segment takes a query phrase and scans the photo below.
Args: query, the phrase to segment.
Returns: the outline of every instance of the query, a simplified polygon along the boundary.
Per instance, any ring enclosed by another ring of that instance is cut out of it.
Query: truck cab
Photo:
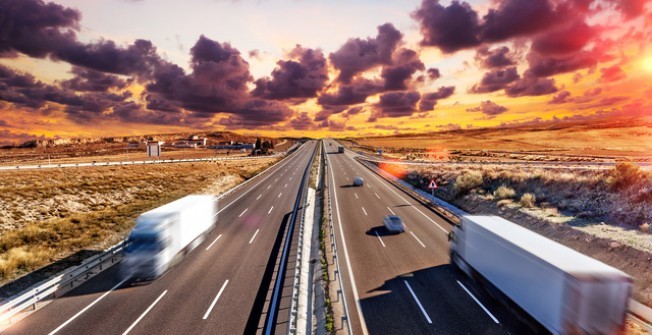
[[[168,268],[170,262],[174,256],[172,245],[173,241],[169,227],[171,226],[169,217],[162,217],[157,220],[151,220],[154,218],[149,217],[146,219],[139,219],[134,229],[126,239],[125,254],[121,264],[121,270],[124,277],[128,276],[137,279],[153,279],[162,275]]]

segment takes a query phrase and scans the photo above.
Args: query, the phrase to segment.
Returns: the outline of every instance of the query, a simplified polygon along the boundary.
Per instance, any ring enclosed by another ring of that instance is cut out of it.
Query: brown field
[[[526,127],[475,129],[441,132],[428,134],[408,135],[410,134],[381,137],[355,138],[350,140],[374,153],[377,148],[383,148],[385,152],[398,158],[406,158],[409,154],[431,152],[445,152],[452,156],[458,155],[467,158],[476,156],[485,159],[492,156],[503,158],[520,159],[524,157],[509,157],[508,154],[533,155],[541,155],[545,158],[562,159],[581,157],[596,159],[619,159],[648,160],[652,155],[652,121],[639,119],[608,123],[568,123],[543,127]]]
[[[253,176],[279,159],[270,158],[251,161],[227,161],[215,163],[186,163],[140,166],[94,167],[0,172],[0,285],[22,275],[81,250],[89,249],[100,250],[120,241],[131,228],[136,217],[141,213],[186,195],[194,193],[218,194]]]

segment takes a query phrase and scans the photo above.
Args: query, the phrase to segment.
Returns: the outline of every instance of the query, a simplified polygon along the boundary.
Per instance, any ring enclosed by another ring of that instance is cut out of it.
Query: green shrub
[[[466,172],[462,174],[457,177],[455,183],[454,188],[458,196],[465,195],[471,190],[476,188],[482,186],[483,182],[483,176],[481,172],[477,171],[473,171],[471,172]]]
[[[527,208],[531,208],[535,206],[536,201],[536,197],[534,194],[530,193],[527,193],[523,194],[520,200],[521,207],[522,206]]]
[[[493,193],[495,199],[499,200],[508,199],[514,198],[516,194],[514,190],[515,189],[510,188],[505,185],[502,185],[496,189]]]

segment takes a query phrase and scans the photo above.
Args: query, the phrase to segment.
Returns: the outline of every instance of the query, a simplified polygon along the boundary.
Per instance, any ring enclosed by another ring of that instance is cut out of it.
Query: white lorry
[[[623,272],[497,216],[463,216],[460,225],[456,226],[449,236],[451,243],[451,261],[470,277],[478,278],[491,289],[497,288],[509,304],[513,303],[553,334],[618,334],[624,328],[628,302],[631,292],[632,278]]]
[[[206,233],[211,230],[215,223],[217,214],[216,197],[209,195],[190,195],[147,212],[139,216],[133,229],[126,241],[124,257],[121,263],[122,276],[134,279],[154,279],[160,276],[185,254],[201,243]]]

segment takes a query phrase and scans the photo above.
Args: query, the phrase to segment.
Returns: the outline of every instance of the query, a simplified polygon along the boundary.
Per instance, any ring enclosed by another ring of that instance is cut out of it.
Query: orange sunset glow
[[[160,4],[148,1],[117,1],[113,4],[81,1],[1,0],[0,39],[0,145],[16,145],[33,138],[117,136],[181,131],[230,130],[245,134],[269,136],[370,136],[585,120],[589,122],[650,116],[652,88],[652,6],[648,0],[606,0],[392,1],[362,1],[349,5],[321,1],[310,3],[287,1],[216,3]],[[191,15],[174,17],[181,7]],[[120,24],[107,19],[120,16]]]

